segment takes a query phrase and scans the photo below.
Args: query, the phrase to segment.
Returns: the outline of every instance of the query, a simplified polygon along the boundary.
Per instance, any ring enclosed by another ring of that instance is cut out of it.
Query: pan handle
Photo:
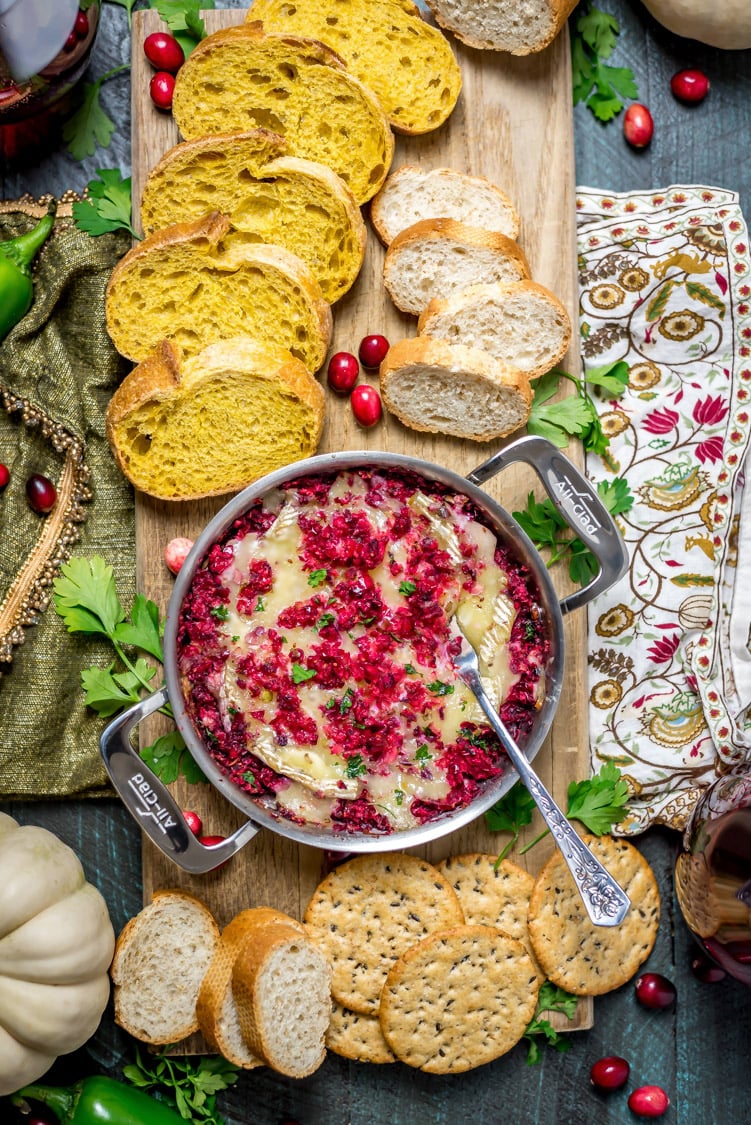
[[[100,737],[100,749],[105,766],[113,784],[128,810],[145,833],[162,852],[184,870],[194,874],[202,874],[214,869],[232,856],[260,830],[249,820],[219,844],[202,845],[190,830],[179,807],[164,784],[143,762],[130,741],[131,731],[146,717],[164,706],[168,701],[168,689],[164,687],[119,715],[107,726]]]
[[[627,572],[629,564],[628,550],[612,517],[602,503],[593,486],[561,451],[546,439],[533,435],[527,435],[508,445],[468,475],[468,481],[479,485],[518,460],[529,464],[537,474],[552,502],[571,528],[597,558],[601,569],[588,585],[562,599],[560,603],[561,613],[566,614],[586,604],[613,585]]]

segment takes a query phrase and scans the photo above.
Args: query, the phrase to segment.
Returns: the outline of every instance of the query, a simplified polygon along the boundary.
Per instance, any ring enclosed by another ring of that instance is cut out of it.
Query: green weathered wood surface
[[[751,1120],[748,1092],[748,1043],[751,1036],[751,991],[732,981],[703,986],[689,972],[694,946],[672,897],[672,868],[678,841],[675,834],[652,830],[638,842],[657,875],[663,900],[662,926],[648,967],[672,977],[678,988],[678,1003],[673,1011],[649,1013],[636,1004],[631,984],[595,1002],[595,1027],[572,1037],[572,1050],[561,1056],[547,1050],[539,1067],[527,1067],[522,1046],[488,1067],[454,1078],[430,1078],[400,1065],[383,1068],[354,1065],[332,1056],[311,1079],[296,1083],[263,1070],[242,1075],[236,1088],[220,1099],[227,1125],[278,1125],[288,1117],[307,1125],[450,1125],[470,1120],[477,1125],[623,1125],[636,1121],[626,1106],[627,1089],[602,1098],[591,1090],[588,1077],[591,1062],[605,1054],[621,1054],[631,1061],[630,1087],[653,1082],[666,1088],[673,1104],[662,1120],[680,1125],[733,1125]],[[649,150],[637,154],[625,145],[618,122],[602,127],[582,105],[575,110],[577,183],[614,190],[663,187],[673,183],[705,183],[738,190],[747,212],[751,204],[751,165],[748,154],[751,89],[751,51],[722,52],[676,37],[658,26],[637,0],[599,0],[599,6],[615,14],[623,28],[613,63],[633,67],[642,100],[651,106],[657,128]],[[81,855],[88,876],[104,894],[117,930],[141,905],[140,835],[118,801],[0,803],[0,807],[24,822],[42,824],[56,832]],[[116,79],[105,88],[105,103],[121,125],[111,147],[78,164],[61,151],[24,170],[2,170],[1,196],[6,197],[82,188],[102,166],[130,167],[128,79]],[[88,1046],[57,1065],[49,1077],[65,1080],[99,1069],[118,1077],[123,1064],[133,1059],[133,1043],[114,1026],[109,1012]],[[125,9],[107,3],[93,75],[100,74],[130,57]],[[711,93],[703,105],[691,108],[676,103],[669,91],[669,77],[683,66],[700,66],[712,79]],[[0,1101],[0,1122],[13,1121],[10,1109]]]

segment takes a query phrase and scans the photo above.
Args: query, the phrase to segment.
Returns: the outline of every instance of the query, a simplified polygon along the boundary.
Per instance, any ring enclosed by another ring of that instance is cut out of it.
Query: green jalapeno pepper
[[[47,213],[33,229],[11,240],[0,243],[0,341],[4,338],[13,326],[25,315],[33,302],[33,285],[30,273],[31,265],[37,253],[52,231],[57,204],[52,200]]]
[[[156,1100],[143,1091],[105,1076],[92,1076],[84,1079],[69,1088],[50,1087],[37,1084],[28,1085],[14,1094],[12,1099],[15,1105],[30,1098],[41,1102],[55,1113],[61,1125],[185,1125],[183,1118],[167,1105]]]

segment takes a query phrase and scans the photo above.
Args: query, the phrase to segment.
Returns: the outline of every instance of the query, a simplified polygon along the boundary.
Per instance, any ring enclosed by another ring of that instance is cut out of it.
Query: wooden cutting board
[[[462,71],[463,89],[456,109],[443,128],[422,137],[397,137],[394,169],[407,161],[426,168],[444,166],[486,177],[506,190],[522,216],[520,242],[530,263],[532,278],[556,292],[577,325],[577,299],[572,101],[568,34],[565,30],[543,53],[525,58],[472,50],[452,40]],[[144,901],[159,887],[184,887],[204,898],[222,925],[248,906],[270,904],[300,918],[322,872],[323,854],[263,831],[221,870],[197,878],[182,872],[143,838]],[[566,654],[565,685],[551,735],[534,762],[544,782],[564,805],[569,782],[589,775],[586,679],[586,613],[581,610],[565,620]],[[411,431],[390,417],[368,432],[354,422],[348,402],[328,393],[326,425],[319,451],[378,450],[411,454],[466,474],[493,454],[503,442],[476,443]],[[139,589],[165,610],[174,582],[163,561],[164,546],[174,536],[195,537],[224,501],[200,501],[188,504],[158,502],[138,493],[135,504]],[[355,351],[366,333],[384,333],[391,342],[416,334],[416,321],[396,311],[382,285],[383,248],[371,228],[363,271],[352,289],[334,308],[333,351]],[[156,10],[133,12],[132,103],[132,172],[135,221],[145,177],[163,153],[181,139],[171,116],[155,109],[147,93],[151,70],[141,47],[146,35],[162,27]],[[210,787],[175,784],[177,802],[200,812],[206,833],[225,835],[241,824],[240,814]],[[482,816],[473,824],[418,851],[431,861],[473,850],[498,854],[507,838],[487,832]],[[509,512],[522,506],[536,478],[521,465],[488,483],[487,489]],[[204,12],[208,32],[243,21],[244,9]],[[549,838],[517,861],[535,873],[553,849]],[[592,1001],[582,1001],[575,1020],[558,1024],[572,1029],[592,1026]],[[140,733],[145,746],[166,728],[158,717],[144,724]],[[577,332],[563,366],[574,373],[579,371]],[[522,844],[541,830],[539,816],[522,837]],[[561,594],[567,580],[562,572],[554,577]],[[581,463],[576,449],[570,455]]]

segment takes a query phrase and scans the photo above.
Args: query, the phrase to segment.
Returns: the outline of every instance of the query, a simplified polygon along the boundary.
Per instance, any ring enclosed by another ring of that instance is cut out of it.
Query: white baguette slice
[[[532,380],[552,369],[565,355],[571,339],[571,321],[565,308],[554,294],[536,282],[526,280],[512,283],[478,284],[452,294],[446,299],[434,298],[418,319],[418,332],[423,335],[480,349],[522,371]]]
[[[504,436],[520,428],[528,420],[532,399],[532,392],[526,375],[481,351],[461,345],[453,345],[424,336],[401,340],[390,348],[380,367],[380,389],[384,404],[404,424],[416,430],[443,433],[470,440],[485,441]]]
[[[255,927],[236,955],[232,973],[232,986],[243,1036],[249,1049],[274,1070],[291,1077],[301,1078],[312,1074],[322,1063],[326,1053],[325,1038],[331,1015],[331,969],[327,960],[306,934],[291,926],[269,924]]]
[[[431,300],[478,283],[519,281],[530,277],[530,271],[524,253],[515,241],[502,234],[449,219],[439,218],[432,220],[423,220],[405,229],[396,236],[387,250],[384,263],[384,284],[396,306],[404,312],[418,316]]]
[[[142,1042],[157,1045],[177,1042],[198,1030],[196,1003],[200,987],[220,937],[219,926],[206,905],[187,891],[155,891],[152,902],[126,923],[117,941],[110,972],[114,987],[115,1022]]]
[[[198,995],[196,1010],[200,1029],[210,1048],[238,1067],[249,1070],[264,1064],[248,1047],[242,1035],[239,1015],[232,988],[232,972],[236,956],[245,941],[266,924],[280,924],[304,931],[302,924],[273,908],[259,907],[245,910],[236,916],[224,929]]]
[[[525,55],[543,50],[554,40],[579,0],[503,0],[483,0],[482,4],[471,0],[426,0],[438,24],[471,47],[509,52],[516,55]]]
[[[376,232],[387,247],[402,230],[419,221],[437,218],[450,218],[492,231],[498,231],[515,240],[519,233],[520,217],[507,194],[486,178],[471,176],[450,168],[422,169],[414,165],[403,165],[388,176],[383,186],[371,203],[370,217]]]

